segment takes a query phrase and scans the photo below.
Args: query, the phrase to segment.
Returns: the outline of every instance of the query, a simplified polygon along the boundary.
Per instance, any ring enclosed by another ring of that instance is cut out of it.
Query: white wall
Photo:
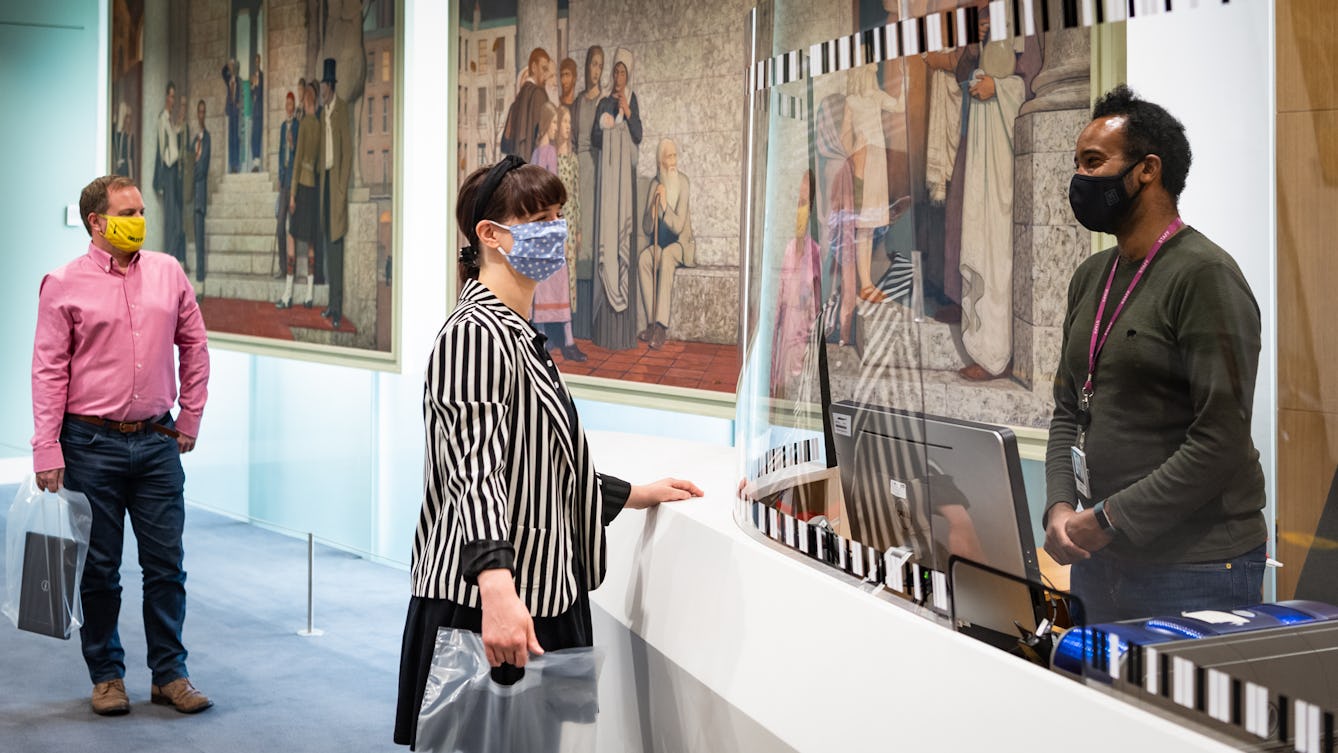
[[[1213,3],[1128,23],[1128,82],[1141,96],[1161,104],[1183,121],[1195,156],[1181,204],[1182,217],[1233,255],[1250,283],[1262,313],[1263,337],[1255,399],[1253,434],[1265,470],[1269,502],[1267,514],[1271,531],[1276,515],[1276,403],[1277,381],[1274,87],[1274,2]]]
[[[4,465],[6,475],[31,471],[27,456],[32,429],[30,368],[39,286],[43,274],[86,252],[89,237],[82,225],[66,226],[66,206],[78,202],[80,188],[101,173],[106,161],[105,79],[107,74],[106,3],[95,0],[54,0],[40,3],[0,3],[0,89],[9,103],[22,103],[20,115],[0,119],[0,132],[6,175],[0,183],[0,204],[6,208],[7,217],[3,256],[5,268],[0,297],[0,457],[15,455],[22,458]]]

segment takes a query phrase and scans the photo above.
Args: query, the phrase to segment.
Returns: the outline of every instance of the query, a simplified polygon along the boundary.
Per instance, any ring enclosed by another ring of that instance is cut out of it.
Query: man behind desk
[[[1069,199],[1077,219],[1090,230],[1115,234],[1119,246],[1091,256],[1078,269],[1071,280],[1047,455],[1046,550],[1061,564],[1072,563],[1071,588],[1085,603],[1088,623],[1172,614],[1194,610],[1229,610],[1259,602],[1265,561],[1264,477],[1251,436],[1251,416],[1261,337],[1261,314],[1246,280],[1231,255],[1179,218],[1178,201],[1190,168],[1191,151],[1182,125],[1165,110],[1120,85],[1097,101],[1092,120],[1078,138]]]
[[[180,265],[164,254],[139,250],[144,238],[144,205],[140,191],[125,177],[103,176],[82,189],[79,209],[92,240],[86,254],[47,275],[41,282],[32,371],[34,468],[40,488],[54,492],[63,484],[88,496],[93,516],[90,543],[81,586],[84,621],[81,631],[82,650],[93,682],[92,709],[100,715],[120,715],[131,710],[124,684],[124,655],[117,628],[121,603],[120,568],[127,511],[139,545],[148,664],[152,672],[151,700],[190,714],[209,708],[213,703],[190,684],[181,633],[186,607],[183,564],[184,476],[179,454],[193,450],[207,394],[209,363],[205,329],[192,287]],[[174,422],[169,411],[177,397],[173,345],[179,350],[181,387],[179,416]]]

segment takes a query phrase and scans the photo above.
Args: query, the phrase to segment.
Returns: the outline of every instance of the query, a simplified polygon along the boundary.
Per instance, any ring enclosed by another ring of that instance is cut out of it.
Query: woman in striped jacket
[[[403,641],[395,742],[411,745],[439,627],[465,628],[481,634],[495,681],[516,682],[530,653],[593,645],[588,594],[604,577],[604,528],[624,506],[637,509],[702,495],[693,483],[669,478],[641,487],[595,471],[577,413],[540,335],[529,324],[535,287],[565,263],[565,222],[559,215],[567,194],[558,176],[514,156],[470,174],[461,188],[456,216],[471,245],[460,252],[462,288],[458,305],[438,335],[427,370],[424,400],[426,439],[425,494],[413,548],[411,598]]]

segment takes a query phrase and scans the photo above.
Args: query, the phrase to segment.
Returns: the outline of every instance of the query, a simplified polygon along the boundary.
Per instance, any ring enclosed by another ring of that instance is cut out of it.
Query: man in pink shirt
[[[82,189],[79,209],[92,240],[86,254],[48,274],[41,283],[32,372],[34,468],[39,486],[53,492],[63,485],[87,495],[93,510],[91,538],[81,586],[84,621],[81,631],[82,649],[93,682],[92,707],[100,715],[120,715],[131,710],[124,684],[124,655],[117,627],[121,602],[120,569],[126,513],[139,543],[139,559],[143,572],[143,608],[153,701],[191,714],[213,706],[189,681],[181,632],[185,614],[185,572],[183,568],[184,476],[179,454],[193,450],[207,394],[209,363],[205,328],[191,286],[180,265],[170,255],[140,250],[144,237],[144,203],[133,181],[119,176],[103,176]],[[173,345],[180,355],[180,412],[174,421],[169,411],[178,400]]]

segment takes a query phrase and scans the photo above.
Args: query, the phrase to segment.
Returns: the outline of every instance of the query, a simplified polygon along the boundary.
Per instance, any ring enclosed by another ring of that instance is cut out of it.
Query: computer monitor
[[[921,566],[947,572],[949,556],[955,554],[1034,582],[1041,579],[1015,435],[1005,427],[845,401],[831,405],[831,423],[844,500],[845,518],[852,539],[881,551],[903,546]]]

